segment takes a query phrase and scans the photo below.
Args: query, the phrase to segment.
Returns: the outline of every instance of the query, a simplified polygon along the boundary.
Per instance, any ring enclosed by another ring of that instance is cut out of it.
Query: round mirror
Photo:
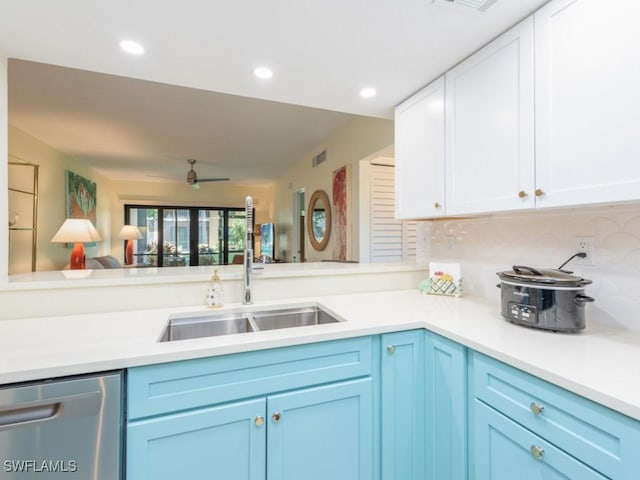
[[[331,232],[331,210],[329,200],[327,194],[321,190],[317,190],[312,195],[309,203],[309,207],[306,214],[307,228],[310,242],[314,249],[320,251],[325,249],[329,240]]]

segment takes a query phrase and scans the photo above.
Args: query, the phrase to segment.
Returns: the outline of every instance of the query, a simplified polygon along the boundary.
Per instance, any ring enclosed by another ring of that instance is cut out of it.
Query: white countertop
[[[418,328],[425,328],[640,420],[640,377],[635,370],[640,363],[640,333],[601,326],[588,318],[586,330],[579,334],[560,334],[530,329],[510,324],[502,319],[497,302],[480,299],[428,296],[413,290],[340,295],[257,304],[252,307],[286,303],[293,305],[315,301],[345,321],[339,323],[162,343],[157,341],[169,315],[178,312],[204,312],[206,307],[179,308],[1,321],[0,326],[0,384],[93,372],[185,359],[217,355]],[[237,304],[224,308],[240,308]]]

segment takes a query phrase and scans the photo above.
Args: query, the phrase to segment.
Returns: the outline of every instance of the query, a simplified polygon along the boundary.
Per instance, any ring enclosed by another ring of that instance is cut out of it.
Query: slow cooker
[[[502,282],[497,286],[501,289],[501,314],[506,320],[519,325],[560,332],[578,332],[585,328],[585,305],[595,299],[584,294],[584,287],[592,282],[561,269],[540,269],[517,265],[510,270],[496,273]]]

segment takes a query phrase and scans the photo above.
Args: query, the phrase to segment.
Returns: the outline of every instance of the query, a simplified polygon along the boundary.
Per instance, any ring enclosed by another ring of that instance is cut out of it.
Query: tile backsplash
[[[495,299],[499,309],[498,271],[510,269],[512,265],[525,265],[544,268],[556,268],[577,251],[579,239],[585,237],[592,245],[592,255],[586,260],[575,259],[564,268],[594,282],[585,289],[585,293],[596,298],[596,302],[587,307],[587,321],[597,314],[598,321],[640,331],[640,205],[623,205],[594,208],[582,208],[495,215],[471,219],[428,222],[420,222],[418,235],[424,239],[423,246],[426,250],[418,256],[435,261],[459,261],[462,266],[463,287],[466,294]]]

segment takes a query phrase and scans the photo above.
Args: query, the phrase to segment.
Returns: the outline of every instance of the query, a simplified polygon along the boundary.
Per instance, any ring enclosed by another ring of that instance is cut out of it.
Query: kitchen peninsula
[[[562,387],[558,391],[575,393],[577,401],[590,403],[583,397],[640,421],[640,384],[617,366],[640,361],[640,338],[635,334],[604,326],[591,317],[583,334],[565,335],[533,330],[505,322],[500,315],[497,302],[474,298],[451,298],[424,295],[415,288],[393,291],[311,296],[257,302],[254,308],[284,305],[294,306],[311,302],[320,305],[339,319],[340,323],[158,343],[160,334],[172,313],[203,313],[205,306],[186,306],[0,321],[0,346],[3,353],[0,363],[0,384],[116,369],[152,368],[218,358],[235,358],[247,354],[253,355],[326,342],[328,348],[336,342],[359,338],[379,339],[373,344],[382,349],[383,373],[385,368],[385,356],[392,355],[394,348],[406,363],[401,344],[393,345],[400,335],[414,335],[426,331],[427,337],[454,347],[471,361],[468,382],[473,378],[471,364],[478,358],[493,358],[501,365],[510,365],[537,378],[550,388]],[[459,375],[467,368],[463,361]],[[435,367],[427,361],[427,370]],[[620,441],[626,446],[629,438]]]
[[[590,318],[585,333],[574,335],[560,335],[516,326],[504,321],[495,302],[474,298],[450,298],[424,295],[416,289],[396,291],[292,298],[288,300],[259,301],[259,305],[297,304],[312,301],[325,306],[345,321],[334,325],[217,337],[163,344],[157,342],[169,315],[178,312],[202,312],[206,306],[161,308],[57,317],[46,317],[0,322],[3,358],[0,364],[0,384],[56,376],[213,355],[419,328],[425,328],[555,383],[640,420],[640,382],[625,381],[624,371],[614,376],[615,365],[640,361],[640,335],[634,333],[604,326]],[[40,332],[36,339],[28,332]]]

